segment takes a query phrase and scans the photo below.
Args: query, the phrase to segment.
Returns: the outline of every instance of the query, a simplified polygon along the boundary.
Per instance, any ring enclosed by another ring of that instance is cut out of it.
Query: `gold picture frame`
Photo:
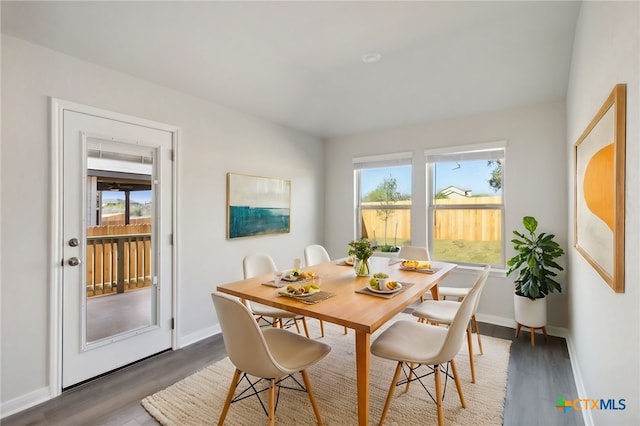
[[[574,244],[577,250],[616,293],[624,293],[624,270],[625,182],[626,98],[626,84],[617,84],[602,106],[574,145],[575,156],[574,207]]]

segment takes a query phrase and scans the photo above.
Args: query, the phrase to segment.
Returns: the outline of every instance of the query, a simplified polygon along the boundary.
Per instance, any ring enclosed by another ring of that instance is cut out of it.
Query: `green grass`
[[[434,259],[456,262],[485,264],[484,263],[495,265],[501,262],[501,241],[480,241],[458,240],[438,240],[434,242],[433,253]]]

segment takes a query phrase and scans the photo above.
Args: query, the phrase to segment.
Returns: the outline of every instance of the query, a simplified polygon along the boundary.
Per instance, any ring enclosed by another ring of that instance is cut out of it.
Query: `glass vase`
[[[369,276],[370,274],[370,263],[368,258],[366,259],[360,259],[356,258],[354,261],[354,268],[356,275],[361,276]]]

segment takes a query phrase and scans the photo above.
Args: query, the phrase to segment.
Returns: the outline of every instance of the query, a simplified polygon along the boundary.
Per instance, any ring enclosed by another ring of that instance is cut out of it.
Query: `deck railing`
[[[151,248],[151,225],[147,224],[137,225],[102,226],[88,228],[86,265],[87,275],[86,288],[88,297],[113,293],[120,293],[137,288],[148,287],[152,282],[151,273],[152,269]]]

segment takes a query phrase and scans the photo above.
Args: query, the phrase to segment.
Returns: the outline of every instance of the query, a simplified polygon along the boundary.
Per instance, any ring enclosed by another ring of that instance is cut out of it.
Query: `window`
[[[427,187],[429,204],[427,229],[429,234],[429,242],[434,259],[465,264],[489,264],[495,267],[505,267],[504,243],[504,207],[503,190],[504,186],[503,173],[506,143],[501,142],[449,149],[426,151],[428,183]]]
[[[369,238],[376,251],[389,252],[397,252],[400,246],[411,243],[411,153],[398,153],[389,155],[354,158],[354,171],[356,186],[356,238]]]

